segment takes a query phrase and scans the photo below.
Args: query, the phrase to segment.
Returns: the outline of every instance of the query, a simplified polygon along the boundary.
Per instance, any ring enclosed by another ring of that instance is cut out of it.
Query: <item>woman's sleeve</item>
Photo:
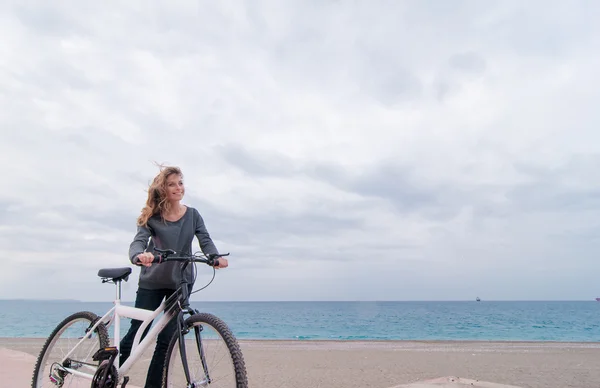
[[[137,226],[137,232],[133,240],[130,245],[129,252],[129,258],[132,264],[135,264],[134,260],[137,255],[144,252],[148,245],[149,238],[151,235],[149,228],[145,226]]]
[[[199,242],[200,247],[202,251],[205,255],[212,254],[218,254],[218,251],[209,234],[204,223],[203,219],[196,208],[195,211],[195,226],[196,224],[195,234]]]

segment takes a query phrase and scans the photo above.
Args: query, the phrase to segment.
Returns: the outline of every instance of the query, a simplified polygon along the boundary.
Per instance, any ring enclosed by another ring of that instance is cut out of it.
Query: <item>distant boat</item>
[[[595,300],[600,302],[600,298],[596,298]]]
[[[476,299],[477,302],[480,302],[481,300],[478,296]],[[600,298],[597,298],[598,301]]]

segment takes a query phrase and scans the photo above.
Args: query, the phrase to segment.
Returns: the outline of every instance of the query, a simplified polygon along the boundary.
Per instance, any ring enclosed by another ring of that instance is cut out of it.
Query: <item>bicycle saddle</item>
[[[105,279],[112,279],[114,282],[123,280],[127,281],[130,274],[131,274],[132,270],[130,267],[121,267],[119,268],[103,268],[98,271],[98,276]]]

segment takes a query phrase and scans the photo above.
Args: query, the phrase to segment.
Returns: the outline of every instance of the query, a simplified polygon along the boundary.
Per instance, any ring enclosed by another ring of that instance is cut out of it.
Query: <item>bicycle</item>
[[[84,387],[101,388],[125,388],[130,379],[128,374],[150,344],[154,343],[158,335],[171,319],[177,319],[177,328],[171,340],[165,358],[162,387],[193,388],[206,387],[219,381],[215,378],[220,369],[209,369],[206,345],[213,343],[202,334],[210,325],[225,342],[227,355],[233,366],[233,377],[235,384],[225,385],[230,388],[247,388],[248,382],[244,358],[236,338],[224,321],[210,313],[202,313],[190,307],[189,300],[190,295],[207,287],[213,281],[215,268],[218,264],[218,258],[230,254],[194,255],[175,256],[176,252],[169,249],[155,249],[153,264],[159,264],[171,261],[181,262],[181,279],[178,289],[154,311],[132,307],[121,304],[121,282],[127,281],[132,271],[132,267],[110,268],[99,269],[98,274],[103,283],[112,283],[116,285],[116,296],[113,307],[101,317],[91,311],[80,311],[69,316],[59,323],[47,339],[37,359],[32,380],[32,388],[50,386],[63,387],[67,381],[78,378],[88,382]],[[123,365],[119,365],[120,318],[128,318],[143,321],[134,338],[130,355]],[[186,268],[190,263],[203,263],[213,267],[213,277],[207,285],[193,292],[188,289],[188,283],[183,275]],[[82,333],[77,333],[75,346],[67,346],[67,352],[53,363],[47,361],[60,336],[73,324],[78,321],[84,321]],[[197,348],[201,366],[191,369],[188,361]],[[77,351],[83,349],[83,343],[94,337],[93,345],[84,353],[85,359],[76,355]],[[192,348],[186,349],[185,335],[194,332]],[[109,345],[108,329],[112,324],[114,329],[113,345]],[[185,378],[185,385],[175,383],[176,379],[181,376],[181,370]],[[178,354],[181,358],[182,367],[176,368],[174,362]],[[163,316],[149,330],[149,324],[163,312]],[[193,376],[191,372],[199,372],[201,376]],[[50,384],[44,384],[46,377]],[[147,334],[141,334],[148,328]],[[92,360],[87,359],[91,354]]]

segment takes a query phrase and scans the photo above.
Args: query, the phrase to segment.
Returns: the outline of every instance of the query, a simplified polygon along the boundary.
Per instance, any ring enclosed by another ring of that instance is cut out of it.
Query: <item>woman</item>
[[[153,248],[172,249],[183,255],[190,254],[194,237],[198,239],[202,251],[205,255],[218,253],[197,209],[180,204],[185,193],[182,171],[177,167],[161,167],[161,171],[154,179],[149,188],[146,204],[137,220],[137,232],[129,248],[129,257],[132,263],[142,266],[138,286],[135,307],[151,310],[158,308],[164,298],[168,298],[178,288],[181,274],[180,263],[169,262],[153,265]],[[168,346],[176,328],[176,321],[172,320],[159,335],[153,356],[148,371],[145,388],[161,387],[163,365]],[[142,322],[132,319],[130,328],[120,344],[120,366],[129,358],[134,337]],[[184,275],[187,279],[191,290],[193,283],[193,266],[188,266]],[[219,257],[217,268],[223,268],[228,266],[227,258]],[[150,325],[143,334],[143,339],[150,328]]]

